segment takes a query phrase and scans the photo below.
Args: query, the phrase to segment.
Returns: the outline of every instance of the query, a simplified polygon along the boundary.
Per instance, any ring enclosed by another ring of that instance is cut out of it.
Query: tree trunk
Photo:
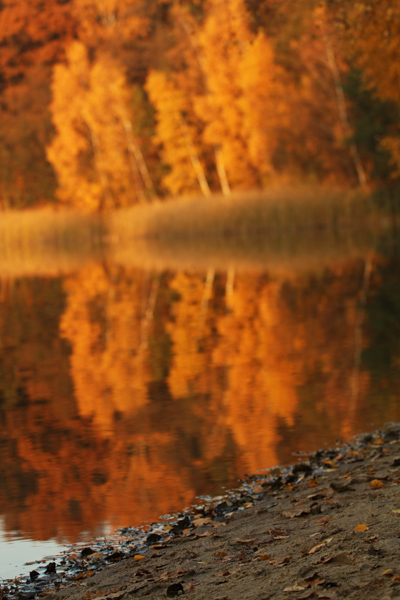
[[[189,156],[196,174],[196,176],[202,192],[204,196],[211,196],[211,191],[206,178],[205,173],[198,156],[197,152],[190,135],[189,129],[186,123],[181,116],[181,125],[185,140]]]
[[[333,48],[328,36],[325,31],[323,34],[323,38],[328,65],[332,75],[335,87],[336,98],[339,116],[345,138],[350,139],[353,133],[352,129],[350,125],[348,115],[342,83]],[[354,166],[358,179],[360,185],[365,188],[368,188],[368,184],[366,175],[356,143],[354,141],[350,141],[349,147]]]

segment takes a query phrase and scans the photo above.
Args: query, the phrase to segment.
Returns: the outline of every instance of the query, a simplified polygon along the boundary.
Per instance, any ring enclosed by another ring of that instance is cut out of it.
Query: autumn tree
[[[339,7],[339,17],[345,28],[344,38],[355,59],[356,64],[362,71],[365,86],[371,89],[380,100],[392,101],[399,110],[400,104],[400,51],[398,42],[400,35],[400,8],[395,0],[374,1],[367,3],[345,3]],[[390,152],[395,177],[400,177],[400,118],[397,119],[381,137],[382,148]]]
[[[163,160],[169,167],[169,173],[163,178],[163,184],[168,192],[173,195],[177,195],[199,191],[206,196],[210,195],[210,189],[202,162],[199,157],[200,151],[198,136],[195,126],[189,124],[185,116],[190,110],[190,100],[185,90],[177,88],[172,79],[167,77],[164,73],[151,71],[147,81],[147,88],[150,98],[157,111],[157,136],[156,140],[162,147],[161,155]]]
[[[51,202],[54,194],[55,180],[53,172],[46,159],[45,148],[53,133],[48,107],[50,100],[50,78],[52,65],[62,58],[65,45],[75,33],[75,19],[71,16],[69,4],[52,0],[24,2],[16,0],[6,0],[0,4],[0,69],[1,73],[0,94],[0,148],[2,168],[0,175],[0,204],[3,208],[10,207],[18,208],[38,203]]]
[[[79,42],[74,42],[67,52],[68,63],[55,66],[53,85],[53,99],[51,107],[57,134],[48,150],[48,156],[58,175],[59,185],[58,195],[63,202],[89,211],[105,209],[140,202],[145,202],[153,191],[152,184],[141,150],[133,133],[128,89],[122,68],[108,55],[102,55],[91,64],[86,47]]]

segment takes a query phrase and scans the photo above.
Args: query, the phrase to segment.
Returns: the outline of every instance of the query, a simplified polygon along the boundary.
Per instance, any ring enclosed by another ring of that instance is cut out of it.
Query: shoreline
[[[104,542],[94,540],[91,545],[66,554],[53,561],[41,564],[16,583],[3,581],[0,585],[0,599],[5,600],[33,600],[40,597],[49,597],[53,600],[84,600],[176,597],[184,594],[195,600],[210,598],[230,600],[246,598],[261,600],[269,598],[390,598],[400,596],[400,521],[400,424],[393,424],[384,429],[361,435],[335,449],[319,450],[303,457],[303,461],[286,468],[276,467],[260,474],[251,475],[237,488],[147,528],[126,528]]]

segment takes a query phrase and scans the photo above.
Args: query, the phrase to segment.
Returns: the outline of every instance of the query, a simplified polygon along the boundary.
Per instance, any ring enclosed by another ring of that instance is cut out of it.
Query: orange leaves
[[[248,152],[248,146],[244,127],[243,92],[240,80],[240,66],[249,44],[253,36],[248,25],[248,15],[243,0],[228,0],[221,11],[221,0],[214,0],[210,5],[208,17],[205,21],[199,36],[202,58],[202,67],[205,84],[203,105],[207,108],[200,116],[204,122],[204,139],[207,144],[220,149],[220,157],[226,171],[228,182],[235,187],[254,187],[257,183],[257,175]]]
[[[285,82],[284,70],[275,64],[275,58],[271,39],[267,39],[263,33],[259,33],[243,54],[239,67],[240,82],[243,92],[241,104],[244,115],[244,122],[249,153],[254,163],[264,178],[269,176],[273,173],[272,158],[278,144],[278,132],[288,125],[288,99],[291,95],[288,81]]]
[[[150,186],[140,149],[132,133],[131,117],[129,110],[129,95],[123,70],[119,64],[106,55],[102,55],[94,64],[90,63],[86,47],[79,42],[74,42],[67,51],[68,61],[66,65],[58,65],[54,68],[52,113],[57,135],[47,150],[48,158],[57,172],[59,183],[59,195],[62,200],[86,211],[91,211],[125,205],[146,200],[146,188]]]
[[[313,554],[317,552],[324,547],[328,545],[329,545],[333,538],[329,538],[322,541],[316,545],[312,548],[310,550],[308,553],[309,554]]]
[[[367,525],[363,524],[358,524],[354,529],[354,533],[364,532],[370,529],[369,528]]]
[[[385,484],[381,481],[377,479],[373,479],[370,483],[370,487],[373,489],[379,489],[385,487]]]
[[[136,38],[148,27],[149,15],[149,9],[148,4],[140,0],[107,0],[100,2],[93,0],[74,0],[72,8],[72,12],[77,18],[79,25],[79,35],[81,39],[97,46],[103,45],[107,42],[110,47],[119,48],[123,43]]]
[[[193,121],[193,109],[192,105],[193,99],[189,97],[187,90],[177,85],[171,77],[167,77],[163,72],[150,71],[147,80],[146,87],[151,100],[157,111],[157,141],[162,144],[164,161],[170,168],[170,172],[164,177],[163,182],[168,191],[174,195],[182,194],[197,191],[204,191],[201,182],[206,179],[203,167],[200,160],[201,151],[198,144],[196,127],[190,124],[186,115]],[[207,190],[207,183],[204,190]]]

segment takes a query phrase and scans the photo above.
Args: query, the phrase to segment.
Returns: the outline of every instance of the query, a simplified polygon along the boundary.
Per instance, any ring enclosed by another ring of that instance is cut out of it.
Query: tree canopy
[[[375,187],[395,184],[400,178],[400,9],[394,0],[375,0],[353,3],[343,0],[310,1],[242,0],[31,0],[4,0],[0,6],[0,206],[16,208],[53,203],[89,211],[107,210],[173,195],[222,193],[229,194],[232,190],[262,188],[281,182],[318,181],[329,184]]]

